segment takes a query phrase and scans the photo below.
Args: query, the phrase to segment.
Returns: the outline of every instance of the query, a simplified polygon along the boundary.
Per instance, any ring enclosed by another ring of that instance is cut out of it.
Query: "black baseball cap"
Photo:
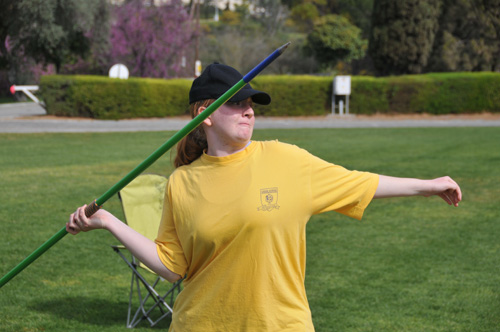
[[[197,101],[209,99],[216,99],[223,95],[228,90],[244,77],[236,70],[229,66],[218,63],[213,63],[206,67],[202,74],[194,80],[189,93],[189,102],[190,104]],[[264,105],[270,104],[271,98],[267,93],[253,89],[249,84],[247,84],[231,98],[227,101],[234,102],[241,101],[251,97],[253,102]]]

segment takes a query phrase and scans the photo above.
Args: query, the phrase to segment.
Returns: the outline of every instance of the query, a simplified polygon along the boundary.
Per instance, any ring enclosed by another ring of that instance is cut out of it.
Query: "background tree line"
[[[193,77],[196,57],[205,66],[214,61],[230,64],[244,72],[252,67],[266,54],[290,39],[294,46],[267,72],[298,74],[325,74],[342,73],[372,75],[393,75],[451,71],[500,71],[500,0],[245,0],[238,6],[224,0],[191,0],[188,4],[180,1],[126,0],[121,2],[105,0],[0,0],[0,93],[5,92],[9,84],[33,83],[43,73],[106,74],[112,64],[119,62],[126,64],[133,76],[148,77]],[[225,8],[217,11],[218,22],[215,8],[223,3]]]

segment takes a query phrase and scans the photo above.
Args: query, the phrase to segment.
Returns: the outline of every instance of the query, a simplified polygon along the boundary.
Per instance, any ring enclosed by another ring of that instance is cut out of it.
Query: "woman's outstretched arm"
[[[75,235],[82,231],[86,232],[95,229],[105,229],[109,231],[138,259],[159,275],[170,282],[174,282],[180,279],[181,276],[169,270],[160,260],[157,253],[157,246],[155,242],[147,238],[134,230],[107,211],[101,209],[89,218],[85,217],[85,209],[86,205],[79,207],[75,213],[71,214],[70,219],[66,226],[68,232]]]
[[[460,187],[454,180],[447,176],[429,180],[425,180],[409,178],[401,178],[379,175],[379,183],[374,198],[400,197],[409,196],[416,196],[418,195],[426,197],[436,195],[440,197],[450,205],[458,206],[458,204],[462,199],[462,195]]]

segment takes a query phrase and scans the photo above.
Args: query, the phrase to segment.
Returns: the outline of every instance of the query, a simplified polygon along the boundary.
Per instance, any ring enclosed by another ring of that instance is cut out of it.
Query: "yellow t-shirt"
[[[183,291],[177,296],[170,331],[184,332],[291,331],[314,331],[304,284],[306,261],[306,225],[311,215],[332,210],[359,219],[372,198],[378,185],[378,175],[370,173],[351,171],[324,161],[295,146],[274,141],[253,142],[244,150],[226,157],[215,157],[204,154],[190,165],[177,168],[169,178],[162,221],[157,240],[159,257],[167,268],[180,275],[186,275]]]

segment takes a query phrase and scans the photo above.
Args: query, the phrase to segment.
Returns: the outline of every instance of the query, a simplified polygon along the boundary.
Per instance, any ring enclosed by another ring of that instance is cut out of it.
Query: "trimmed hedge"
[[[361,114],[386,113],[413,113],[450,114],[492,112],[500,112],[500,73],[484,72],[480,73],[436,73],[421,75],[412,75],[380,78],[362,77],[352,77],[352,92],[350,108],[352,113]]]
[[[256,106],[255,111],[258,115],[262,114],[268,116],[302,116],[323,115],[331,111],[332,77],[302,76],[293,76],[279,75],[277,76],[260,76],[254,79],[251,83],[252,87],[259,90],[267,92],[272,98],[271,104],[267,106]]]
[[[48,114],[61,116],[86,117],[101,119],[116,119],[177,116],[188,114],[188,94],[192,79],[172,79],[168,80],[133,78],[126,80],[112,79],[100,76],[72,76],[52,75],[42,77],[40,85],[40,94],[46,105]],[[350,113],[357,114],[392,113],[428,113],[433,114],[495,112],[500,112],[500,73],[483,72],[485,73],[446,73],[375,78],[363,76],[352,76],[352,93],[349,100]],[[263,114],[267,116],[300,116],[323,115],[331,113],[332,77],[304,76],[264,76],[256,77],[251,83],[254,88],[268,92],[271,96],[273,101],[269,106],[255,106],[256,114]]]
[[[179,79],[171,80],[132,78],[125,80],[108,78],[101,76],[72,76],[53,75],[41,77],[40,94],[46,105],[47,113],[52,115],[76,117],[87,117],[99,119],[115,119],[161,117],[176,116],[188,114],[188,102],[187,97],[192,82],[188,79]]]

